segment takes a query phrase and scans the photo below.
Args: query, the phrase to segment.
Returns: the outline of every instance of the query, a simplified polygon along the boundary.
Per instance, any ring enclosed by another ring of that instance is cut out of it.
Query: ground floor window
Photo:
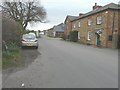
[[[108,41],[112,41],[112,35],[109,35],[108,37]]]
[[[80,32],[78,32],[78,39],[80,39]]]
[[[88,35],[88,36],[87,40],[90,41],[91,39],[91,32],[89,30]]]

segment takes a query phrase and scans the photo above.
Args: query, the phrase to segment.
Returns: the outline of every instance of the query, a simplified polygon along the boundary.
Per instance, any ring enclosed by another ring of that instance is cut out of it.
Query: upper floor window
[[[88,19],[88,26],[92,25],[92,19]]]
[[[82,26],[81,25],[80,21],[79,23],[78,21],[78,27]]]
[[[102,24],[102,18],[103,17],[99,16],[97,18],[97,24]]]
[[[74,22],[73,28],[76,28],[76,24]]]

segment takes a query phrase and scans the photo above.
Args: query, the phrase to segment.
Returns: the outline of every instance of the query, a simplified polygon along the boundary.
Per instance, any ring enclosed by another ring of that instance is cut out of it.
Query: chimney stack
[[[98,3],[95,3],[94,7],[93,5],[93,10],[103,7],[96,4]]]
[[[85,15],[83,13],[79,13],[79,16]]]
[[[97,3],[95,3],[95,6],[97,6]]]

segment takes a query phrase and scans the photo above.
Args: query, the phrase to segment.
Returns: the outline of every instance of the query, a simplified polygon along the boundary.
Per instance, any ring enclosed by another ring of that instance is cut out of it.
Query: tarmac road
[[[41,36],[43,37],[39,39],[39,47],[37,51],[40,53],[36,58],[33,58],[29,61],[33,60],[34,61],[25,68],[10,75],[5,79],[3,84],[3,88],[117,88],[118,86],[118,51],[113,49],[109,49],[90,47],[92,46],[83,45],[75,43],[63,41],[59,39],[44,37],[46,36]],[[30,57],[29,53],[28,51],[27,56]],[[32,54],[32,49],[31,52]]]

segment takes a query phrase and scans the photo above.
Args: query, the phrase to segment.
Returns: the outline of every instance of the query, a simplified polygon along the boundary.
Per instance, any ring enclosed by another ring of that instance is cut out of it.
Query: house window
[[[76,24],[74,22],[73,28],[76,28]]]
[[[88,26],[92,25],[92,19],[88,19]]]
[[[78,39],[80,39],[80,32],[78,32]]]
[[[91,32],[88,32],[88,39],[90,42],[91,38]]]
[[[82,26],[81,25],[80,21],[78,24],[78,27]]]
[[[108,37],[108,41],[112,41],[112,35],[109,35]]]
[[[102,22],[102,18],[103,17],[99,16],[97,18],[97,24],[101,24]]]

